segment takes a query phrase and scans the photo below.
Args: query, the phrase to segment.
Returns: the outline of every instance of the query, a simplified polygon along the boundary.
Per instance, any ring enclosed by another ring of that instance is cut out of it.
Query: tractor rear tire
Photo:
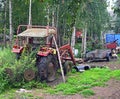
[[[40,61],[36,63],[38,64],[38,70],[40,79],[42,82],[42,80],[47,80],[49,82],[54,81],[56,78],[56,73],[57,63],[55,58],[54,55],[49,55],[46,57],[40,57]],[[46,74],[43,74],[47,76],[46,78],[45,76],[45,79],[44,78],[41,74],[40,71],[41,73],[41,69],[43,69],[44,66],[44,68],[43,73],[45,71]],[[42,79],[42,77],[43,77],[43,78]]]
[[[12,69],[10,68],[5,68],[5,74],[7,74],[8,78],[12,81],[14,78],[14,73]]]

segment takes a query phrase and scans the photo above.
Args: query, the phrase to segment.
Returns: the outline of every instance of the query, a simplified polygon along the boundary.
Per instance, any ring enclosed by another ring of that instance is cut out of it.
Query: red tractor
[[[13,47],[12,52],[16,53],[18,59],[19,59],[21,54],[25,48],[30,52],[37,48],[38,47],[39,49],[37,53],[36,61],[36,65],[38,69],[38,74],[41,81],[43,80],[52,81],[56,79],[56,74],[57,70],[59,67],[60,66],[58,58],[58,52],[56,47],[55,44],[57,37],[57,31],[55,27],[45,26],[36,26],[20,25],[19,27],[18,25],[17,36],[16,43]],[[74,65],[76,64],[71,48],[69,44],[66,45],[62,46],[59,49],[60,57],[64,71],[65,74],[71,69],[70,62],[67,61],[72,61]],[[30,74],[28,73],[27,75],[29,76]]]

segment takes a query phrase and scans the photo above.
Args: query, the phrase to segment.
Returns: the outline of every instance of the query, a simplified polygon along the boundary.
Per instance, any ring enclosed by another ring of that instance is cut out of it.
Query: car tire
[[[108,62],[111,60],[111,56],[108,54],[106,57],[106,61],[108,61]]]

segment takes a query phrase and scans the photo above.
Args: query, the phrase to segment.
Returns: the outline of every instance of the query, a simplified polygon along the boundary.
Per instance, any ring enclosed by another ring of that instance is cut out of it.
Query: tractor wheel
[[[35,77],[35,71],[34,71],[31,69],[26,69],[24,72],[24,76],[25,80],[30,81],[34,79]]]
[[[68,61],[66,61],[63,66],[64,66],[63,70],[64,68],[64,72],[65,76],[68,72],[70,72],[72,68],[72,62]]]
[[[12,79],[14,78],[14,74],[12,69],[8,68],[5,68],[5,73],[8,75],[9,79],[13,80]]]
[[[16,59],[19,60],[21,55],[21,53],[16,53]]]
[[[56,66],[57,62],[54,60],[56,60],[54,56],[53,55],[49,55],[46,57],[41,57],[40,62],[37,62],[38,66],[37,64],[38,70],[38,71],[40,78],[41,82],[42,80],[46,80],[50,82],[50,81],[54,81],[56,78],[56,70],[57,64]]]

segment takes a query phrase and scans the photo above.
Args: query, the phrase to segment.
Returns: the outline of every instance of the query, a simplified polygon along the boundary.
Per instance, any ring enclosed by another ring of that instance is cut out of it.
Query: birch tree
[[[10,41],[12,45],[13,32],[12,34],[13,31],[12,30],[12,0],[9,0],[9,23],[10,35]]]
[[[29,18],[28,25],[32,25],[32,14],[31,16],[32,12],[31,14],[32,4],[32,0],[30,0],[29,5]]]
[[[74,51],[75,47],[74,49],[75,45],[75,37],[76,29],[74,25],[73,30],[71,41],[71,46],[74,53]]]
[[[114,23],[115,23],[114,31],[117,33],[120,33],[120,0],[116,0],[114,7],[114,13],[116,14],[116,18]]]
[[[4,25],[4,45],[6,48],[6,25],[7,15],[6,17],[7,13],[7,1],[5,0],[4,3],[4,22],[5,20]]]

